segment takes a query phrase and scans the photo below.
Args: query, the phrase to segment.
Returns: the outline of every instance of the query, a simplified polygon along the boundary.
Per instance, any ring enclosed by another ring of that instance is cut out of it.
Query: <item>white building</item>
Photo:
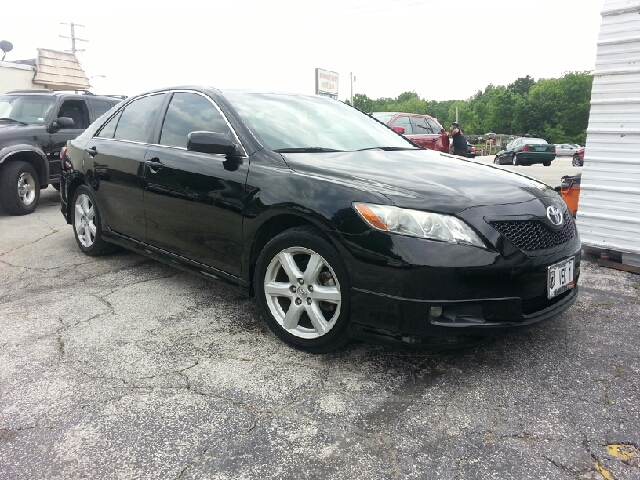
[[[640,267],[640,0],[606,0],[602,13],[602,22],[599,35],[584,163],[577,216],[577,223],[583,245],[596,251],[608,250],[621,255],[623,263]]]

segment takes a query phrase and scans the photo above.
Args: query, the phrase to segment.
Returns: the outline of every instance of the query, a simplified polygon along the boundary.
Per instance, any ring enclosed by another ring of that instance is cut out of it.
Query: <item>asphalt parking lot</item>
[[[266,329],[254,302],[230,290],[127,251],[97,259],[82,255],[59,211],[57,191],[48,187],[35,214],[14,218],[0,212],[0,479],[305,479],[310,478],[415,479],[595,479],[636,480],[640,478],[640,276],[599,267],[592,258],[583,258],[579,300],[562,316],[520,333],[490,340],[474,348],[450,352],[420,352],[354,342],[336,354],[310,355],[288,348]],[[511,167],[530,174],[563,175],[561,161],[550,167]]]

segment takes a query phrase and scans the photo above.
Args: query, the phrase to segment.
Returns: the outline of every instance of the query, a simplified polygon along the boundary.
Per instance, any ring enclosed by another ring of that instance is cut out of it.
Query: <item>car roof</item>
[[[119,95],[96,95],[87,91],[81,93],[77,93],[74,91],[56,91],[48,89],[19,89],[6,92],[4,95],[13,95],[56,96],[73,96],[90,98],[101,99],[123,99],[128,97]]]
[[[387,115],[398,116],[402,115],[403,116],[422,117],[431,119],[435,118],[427,114],[422,114],[403,112],[372,112],[371,115]]]

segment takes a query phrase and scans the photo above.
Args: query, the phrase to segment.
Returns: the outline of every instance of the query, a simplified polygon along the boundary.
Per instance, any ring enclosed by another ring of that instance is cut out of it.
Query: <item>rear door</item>
[[[167,109],[156,144],[151,146],[146,153],[145,177],[147,188],[145,195],[145,209],[148,243],[157,247],[239,277],[241,277],[242,219],[248,163],[244,158],[187,151],[187,135],[194,131],[211,131],[227,134],[235,143],[240,143],[217,105],[206,95],[190,91],[174,92]]]
[[[104,124],[94,137],[86,145],[85,160],[87,176],[94,187],[98,205],[103,219],[112,230],[123,235],[142,241],[146,241],[146,224],[144,214],[144,167],[145,155],[154,132],[166,97],[165,93],[149,95],[135,99]]]

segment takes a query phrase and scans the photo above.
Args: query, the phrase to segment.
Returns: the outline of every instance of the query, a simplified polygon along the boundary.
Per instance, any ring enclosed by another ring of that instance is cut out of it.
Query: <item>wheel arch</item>
[[[82,176],[76,176],[71,179],[69,184],[67,194],[66,213],[67,223],[72,225],[72,212],[73,206],[72,201],[76,191],[79,187],[86,184]]]
[[[47,187],[49,178],[49,173],[48,162],[44,153],[41,151],[32,147],[24,145],[16,145],[0,150],[0,165],[4,165],[13,161],[24,161],[31,164],[38,175],[41,190],[42,189]]]
[[[250,249],[248,263],[249,279],[249,293],[252,297],[255,294],[254,289],[254,275],[257,261],[260,254],[269,241],[281,233],[294,227],[309,226],[316,228],[321,234],[322,238],[335,248],[335,243],[327,234],[326,227],[319,223],[304,216],[289,212],[284,212],[273,215],[261,224],[253,236]]]

